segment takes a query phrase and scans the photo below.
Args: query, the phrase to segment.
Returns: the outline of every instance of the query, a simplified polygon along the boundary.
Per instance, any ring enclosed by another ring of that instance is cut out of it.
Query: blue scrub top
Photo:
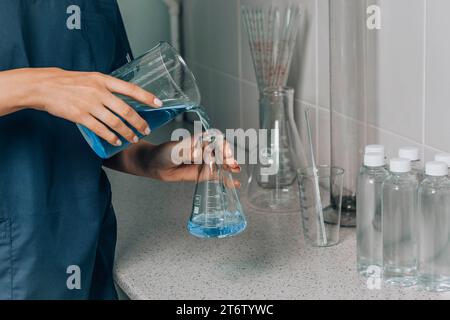
[[[29,109],[0,117],[0,299],[116,299],[112,276],[116,235],[116,221],[111,204],[110,185],[102,167],[102,161],[90,148],[74,124],[46,113]],[[58,67],[68,70],[110,72],[127,62],[127,56],[132,56],[116,0],[1,0],[0,5],[0,71],[18,68]]]

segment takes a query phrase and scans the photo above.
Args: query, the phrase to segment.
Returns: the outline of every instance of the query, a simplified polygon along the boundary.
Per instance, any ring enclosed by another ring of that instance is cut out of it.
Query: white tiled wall
[[[379,94],[379,107],[375,110],[369,110],[367,136],[370,143],[380,142],[385,144],[392,155],[400,145],[416,145],[420,147],[426,159],[430,159],[436,151],[450,151],[450,105],[450,59],[450,42],[447,38],[450,31],[450,20],[447,16],[450,9],[450,0],[378,0],[382,10],[382,28],[379,32],[378,56],[379,62],[378,78]],[[241,127],[249,128],[258,126],[257,88],[245,30],[240,22],[240,0],[183,0],[183,30],[186,58],[199,79],[204,103],[217,127],[221,129]],[[293,60],[289,83],[296,91],[296,111],[299,127],[304,127],[303,111],[305,107],[313,107],[315,139],[318,149],[319,161],[325,163],[329,161],[329,57],[328,0],[298,0],[304,7],[304,16]]]

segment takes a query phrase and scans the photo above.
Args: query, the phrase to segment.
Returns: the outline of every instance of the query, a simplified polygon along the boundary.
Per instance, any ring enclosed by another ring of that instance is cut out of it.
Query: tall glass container
[[[367,13],[371,6],[376,4],[377,0],[329,0],[330,55],[330,79],[331,129],[331,162],[333,167],[340,167],[345,170],[344,187],[342,198],[342,207],[341,226],[356,226],[356,185],[357,175],[364,156],[364,148],[368,141],[367,132],[367,118],[368,110],[376,104],[377,90],[376,84],[377,56],[377,30],[370,27],[367,20]]]
[[[242,0],[241,17],[247,33],[260,96],[259,102],[260,108],[260,129],[267,129],[267,139],[259,137],[258,145],[250,146],[250,158],[257,158],[257,164],[250,167],[247,195],[248,205],[257,211],[268,212],[296,212],[300,210],[296,180],[296,170],[301,166],[305,166],[303,147],[294,119],[294,90],[286,87],[300,23],[301,15],[300,5],[297,0]]]
[[[286,87],[265,88],[260,97],[261,112],[260,117],[260,130],[259,144],[250,150],[250,162],[253,163],[247,190],[247,199],[249,207],[262,212],[277,212],[281,213],[298,212],[300,208],[298,193],[298,187],[296,183],[297,175],[296,170],[301,167],[305,167],[306,163],[305,155],[294,119],[294,89]]]

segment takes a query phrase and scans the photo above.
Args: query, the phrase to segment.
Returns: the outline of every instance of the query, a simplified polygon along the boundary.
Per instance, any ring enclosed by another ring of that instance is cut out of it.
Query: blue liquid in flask
[[[244,214],[230,173],[222,170],[224,169],[214,162],[208,164],[204,163],[199,171],[194,196],[191,215],[187,225],[188,231],[193,235],[200,238],[224,238],[236,235],[244,231],[247,225],[246,219]],[[216,139],[216,135],[213,130],[209,132],[211,128],[210,122],[206,113],[201,107],[195,110],[206,132],[204,137],[210,143],[215,143]]]
[[[202,238],[223,238],[233,236],[238,234],[245,230],[247,224],[245,219],[243,217],[241,212],[237,211],[233,213],[228,212],[211,215],[212,214],[200,214],[191,219],[188,223],[188,230],[193,235]]]
[[[216,182],[207,181],[198,183],[194,197],[192,213],[187,226],[189,232],[196,237],[205,238],[224,238],[234,236],[244,231],[247,225],[236,191],[233,187],[223,185],[223,182]]]

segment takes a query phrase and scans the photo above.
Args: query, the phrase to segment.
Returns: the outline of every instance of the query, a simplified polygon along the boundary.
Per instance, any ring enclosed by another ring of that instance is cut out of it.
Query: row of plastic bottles
[[[409,147],[400,149],[398,158],[391,159],[387,165],[383,146],[375,145],[366,147],[364,162],[358,177],[357,188],[357,266],[360,273],[366,276],[371,276],[370,272],[376,267],[381,268],[384,284],[404,287],[416,285],[428,291],[450,291],[450,180],[449,175],[450,155],[446,154],[435,155],[437,161],[427,162],[423,171],[417,148]]]

